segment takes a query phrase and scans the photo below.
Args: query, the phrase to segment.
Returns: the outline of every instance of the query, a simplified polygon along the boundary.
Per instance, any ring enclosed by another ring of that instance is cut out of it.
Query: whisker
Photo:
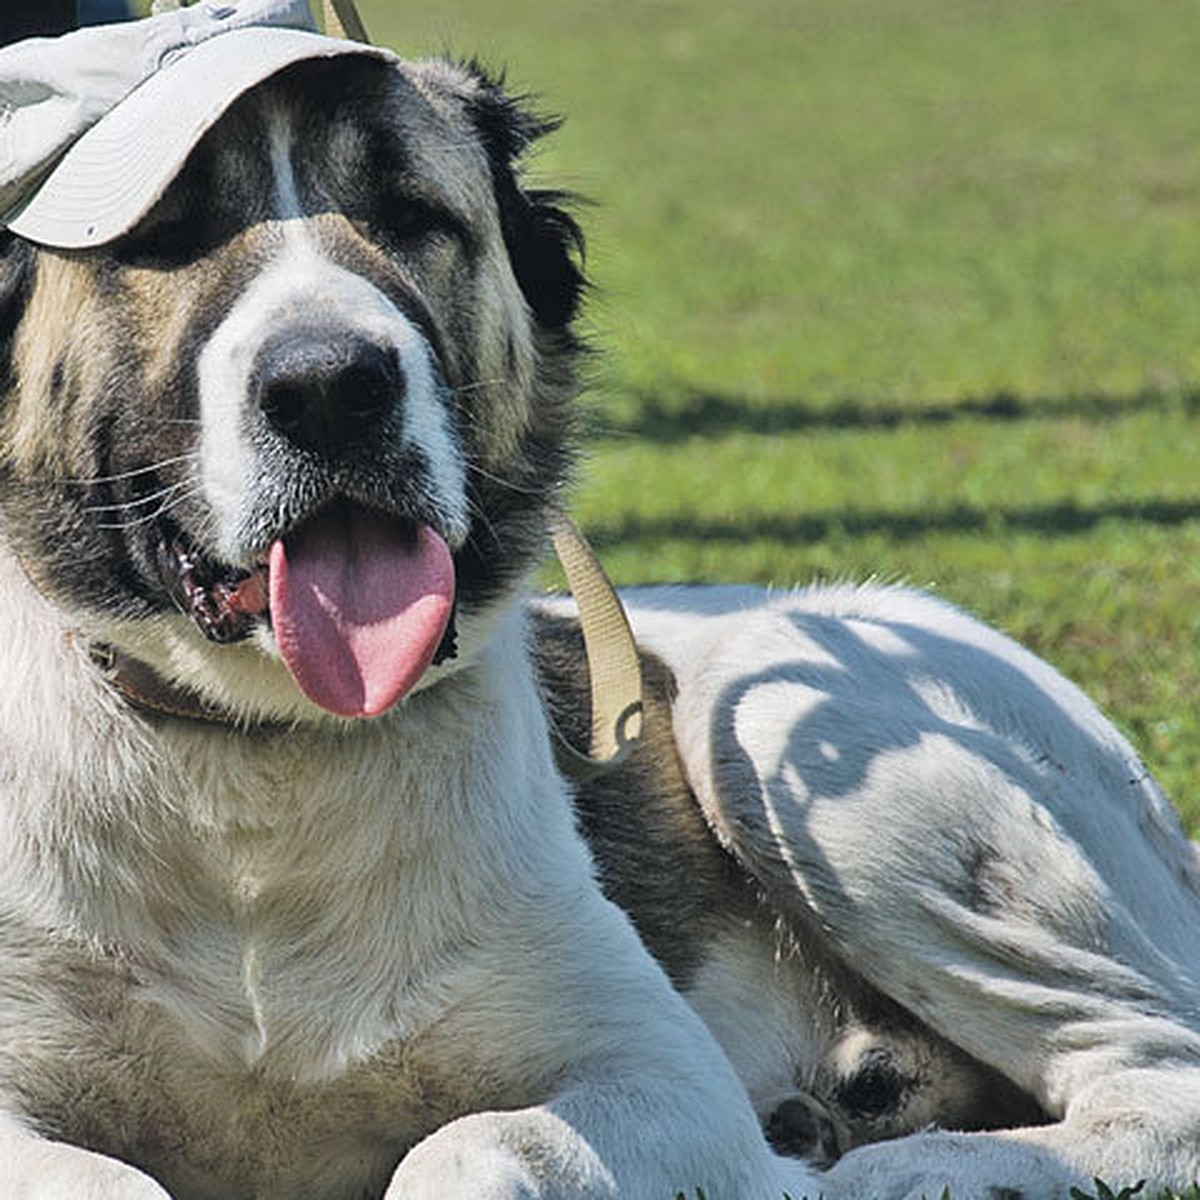
[[[159,506],[151,512],[128,520],[108,523],[100,523],[95,527],[105,530],[129,530],[153,522],[179,504],[201,493],[200,485],[194,485],[173,497],[166,497]]]
[[[163,468],[181,463],[194,462],[198,458],[195,450],[161,460],[152,464],[116,474],[77,479],[67,478],[60,481],[64,484],[70,484],[76,486],[88,486],[125,481],[156,472]]]
[[[219,530],[218,522],[214,514],[210,512],[203,512],[196,528],[192,530],[193,536],[202,541],[214,543],[218,540]]]
[[[472,391],[476,391],[495,386],[500,386],[506,381],[500,377],[493,379],[486,379],[474,381],[470,383],[455,386],[448,389],[452,395],[458,395]]]
[[[143,496],[126,501],[120,501],[104,504],[86,506],[85,511],[91,514],[134,509],[165,499],[185,488],[198,486],[191,481],[180,481]]]
[[[503,550],[503,543],[498,530],[484,509],[468,497],[468,507],[477,524],[490,538],[497,550]]]
[[[468,470],[507,490],[523,495],[539,495],[542,489],[531,487],[526,487],[498,476],[488,471],[476,463],[468,461],[466,465]]]

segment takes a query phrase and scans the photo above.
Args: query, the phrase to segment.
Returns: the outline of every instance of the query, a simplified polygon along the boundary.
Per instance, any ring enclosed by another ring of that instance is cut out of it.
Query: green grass
[[[1070,1189],[1069,1200],[1134,1200],[1135,1196],[1141,1200],[1150,1200],[1144,1193],[1145,1184],[1144,1180],[1115,1192],[1101,1179],[1094,1179],[1095,1195],[1074,1187]],[[1185,1196],[1167,1191],[1156,1193],[1153,1200],[1200,1200],[1200,1187],[1192,1186]],[[693,1195],[695,1200],[708,1200],[705,1191],[701,1188],[695,1188]],[[683,1192],[676,1193],[675,1200],[693,1200],[693,1197]],[[947,1188],[941,1194],[938,1200],[953,1200]],[[792,1200],[791,1195],[785,1194],[782,1200]]]
[[[477,52],[570,121],[533,163],[531,176],[588,194],[589,268],[599,287],[588,321],[602,350],[588,404],[593,435],[576,507],[618,581],[722,579],[787,583],[868,575],[929,585],[1026,641],[1083,685],[1130,735],[1200,833],[1200,350],[1200,107],[1194,102],[1200,11],[1193,0],[1005,0],[739,0],[455,0],[418,10],[363,0],[368,27],[407,53]]]
[[[1115,1193],[1103,1180],[1097,1179],[1093,1181],[1096,1191],[1095,1195],[1077,1188],[1070,1188],[1069,1200],[1132,1200],[1136,1197],[1149,1200],[1144,1193],[1145,1181],[1141,1181],[1133,1185],[1124,1187]],[[1200,1186],[1193,1186],[1183,1195],[1167,1191],[1156,1193],[1154,1200],[1200,1200]],[[694,1200],[708,1200],[705,1191],[697,1187],[694,1192]],[[693,1200],[686,1193],[678,1192],[674,1200]],[[947,1188],[937,1200],[953,1200]],[[785,1194],[782,1200],[792,1200],[789,1194]]]

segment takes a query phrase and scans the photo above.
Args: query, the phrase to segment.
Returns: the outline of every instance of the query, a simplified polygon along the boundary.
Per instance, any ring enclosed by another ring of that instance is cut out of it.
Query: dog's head
[[[294,65],[239,99],[205,137],[161,200],[129,234],[97,250],[53,252],[7,234],[0,266],[0,508],[4,539],[34,582],[87,636],[108,641],[218,704],[253,717],[312,714],[300,691],[329,711],[349,715],[379,713],[453,652],[454,612],[466,657],[542,550],[547,513],[569,467],[576,342],[570,330],[581,292],[578,230],[553,196],[521,185],[520,155],[547,128],[478,70],[437,62],[402,65],[351,57]]]

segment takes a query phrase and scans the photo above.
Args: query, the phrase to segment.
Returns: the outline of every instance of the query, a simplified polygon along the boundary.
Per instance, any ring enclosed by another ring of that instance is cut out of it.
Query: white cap
[[[132,228],[163,194],[203,135],[238,96],[294,62],[352,54],[396,62],[391,51],[317,34],[307,0],[208,0],[202,4],[138,21],[86,28],[58,38],[31,39],[0,49],[0,222],[22,237],[49,246],[74,249],[105,244]]]

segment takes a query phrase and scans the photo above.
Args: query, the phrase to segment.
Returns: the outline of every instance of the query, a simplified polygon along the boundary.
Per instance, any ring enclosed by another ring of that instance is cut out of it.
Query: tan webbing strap
[[[642,680],[638,653],[623,606],[597,557],[570,518],[560,510],[553,517],[550,530],[554,547],[578,607],[590,678],[592,729],[590,755],[580,752],[558,736],[555,741],[556,758],[563,773],[579,782],[594,778],[623,761],[642,732],[643,714]],[[323,0],[326,33],[368,43],[370,39],[353,0]]]
[[[339,37],[369,44],[370,39],[353,0],[323,0],[323,10],[325,31],[328,36]]]
[[[551,531],[554,547],[578,606],[590,678],[592,729],[590,755],[585,755],[560,738],[556,739],[556,754],[560,769],[570,777],[584,782],[623,762],[642,733],[643,711],[642,682],[639,657],[625,611],[598,559],[571,519],[560,510],[552,520]]]

